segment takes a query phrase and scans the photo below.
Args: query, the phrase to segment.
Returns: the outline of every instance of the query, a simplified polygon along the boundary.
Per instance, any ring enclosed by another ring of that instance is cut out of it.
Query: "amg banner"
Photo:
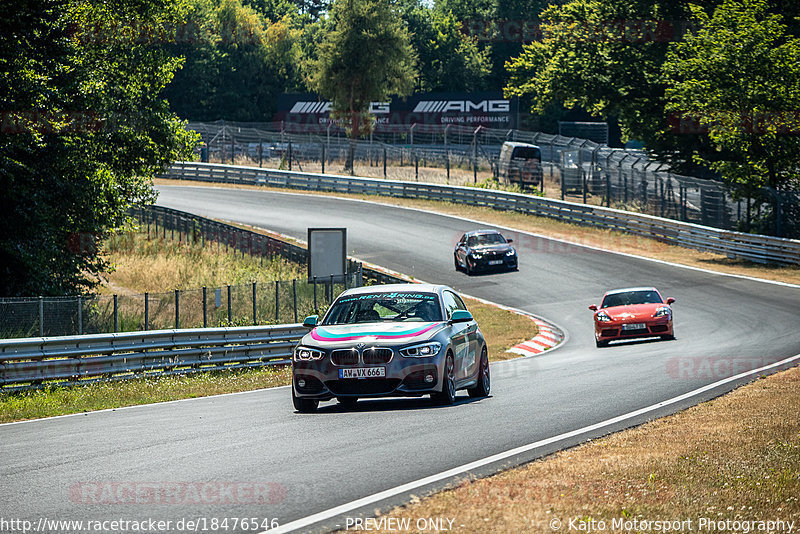
[[[384,125],[409,125],[413,124],[436,125],[446,125],[450,124],[462,126],[500,128],[517,128],[519,106],[517,97],[506,99],[500,91],[494,92],[462,93],[423,93],[404,98],[395,97],[389,102],[371,102],[370,111],[378,128]],[[331,121],[330,114],[332,103],[321,99],[314,93],[304,94],[283,94],[278,96],[278,110],[273,121],[294,125],[326,128]]]

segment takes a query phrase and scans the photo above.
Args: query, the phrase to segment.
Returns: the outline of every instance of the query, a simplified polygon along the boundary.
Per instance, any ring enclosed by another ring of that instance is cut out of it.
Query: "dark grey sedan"
[[[454,251],[454,262],[456,270],[464,270],[468,275],[478,271],[484,271],[493,269],[514,270],[518,269],[518,258],[516,249],[510,244],[514,241],[507,239],[496,230],[478,230],[463,234]]]
[[[335,398],[344,406],[353,406],[359,398],[373,397],[429,395],[440,404],[446,405],[454,403],[457,390],[466,389],[471,397],[486,397],[490,390],[490,375],[486,342],[476,322],[459,295],[447,286],[420,284],[393,284],[358,288],[346,291],[337,298],[320,321],[317,316],[309,316],[303,324],[312,329],[295,348],[292,369],[292,395],[294,407],[301,412],[314,412],[320,402]]]

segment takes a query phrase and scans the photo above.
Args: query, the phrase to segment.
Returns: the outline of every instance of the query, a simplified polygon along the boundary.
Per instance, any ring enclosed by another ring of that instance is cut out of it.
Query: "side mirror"
[[[473,320],[473,316],[469,311],[463,310],[455,310],[452,314],[449,322],[455,324],[455,323],[468,322]]]
[[[587,308],[593,311],[597,311],[598,309],[597,305],[592,304]]]
[[[307,317],[306,317],[303,322],[303,326],[307,328],[315,328],[318,322],[318,316],[316,315],[312,315]]]
[[[675,302],[675,298],[671,297],[669,297],[666,299],[666,303],[669,305]]]
[[[506,240],[507,243],[512,243],[514,242],[513,239],[509,239],[511,238],[507,239]]]

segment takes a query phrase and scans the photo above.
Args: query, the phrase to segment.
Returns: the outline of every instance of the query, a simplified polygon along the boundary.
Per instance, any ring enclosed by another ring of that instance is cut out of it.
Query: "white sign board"
[[[323,283],[329,281],[332,274],[334,282],[343,282],[346,271],[346,228],[308,228],[308,276],[309,282],[313,282],[315,276],[317,281]]]

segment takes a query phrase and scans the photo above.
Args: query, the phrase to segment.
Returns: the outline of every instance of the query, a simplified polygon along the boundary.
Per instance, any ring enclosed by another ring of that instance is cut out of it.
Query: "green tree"
[[[564,105],[567,109],[581,108],[598,117],[618,119],[624,139],[636,139],[644,142],[647,148],[678,169],[693,167],[687,155],[696,150],[711,154],[712,150],[706,138],[700,135],[680,135],[671,130],[665,113],[667,84],[661,72],[670,43],[681,38],[684,28],[669,21],[689,21],[692,14],[685,4],[666,0],[575,0],[560,6],[550,6],[542,15],[543,40],[525,45],[521,54],[507,63],[510,77],[506,90],[507,95],[531,96],[533,111],[539,113],[554,105]]]
[[[181,62],[151,42],[162,35],[161,29],[178,24],[184,14],[181,6],[168,0],[101,2],[73,0],[17,0],[0,6],[0,73],[0,108],[3,114],[0,147],[0,296],[57,295],[89,290],[94,284],[89,277],[106,268],[97,246],[102,238],[123,224],[128,206],[153,199],[151,177],[177,158],[189,155],[194,138],[169,110],[166,102],[158,94]]]
[[[257,10],[241,4],[240,0],[192,0],[188,26],[196,30],[191,38],[175,43],[172,52],[185,58],[184,66],[165,89],[164,94],[177,114],[185,119],[203,121],[220,119],[244,121],[269,121],[276,110],[276,95],[300,86],[298,35],[293,16],[287,14],[274,21],[268,20]]]
[[[348,119],[352,142],[346,166],[352,174],[355,143],[361,132],[368,131],[371,126],[368,112],[371,101],[384,101],[392,95],[405,96],[412,91],[416,74],[415,68],[416,58],[410,42],[410,37],[397,8],[386,0],[337,0],[332,7],[328,29],[317,49],[318,56],[310,66],[310,85],[317,93],[333,102],[333,110],[336,115]]]
[[[663,68],[668,86],[666,111],[681,119],[681,123],[701,130],[714,149],[713,158],[697,150],[693,155],[696,161],[717,171],[740,197],[756,198],[758,204],[767,201],[766,220],[774,222],[773,198],[762,195],[762,188],[770,188],[774,197],[780,190],[797,191],[800,186],[800,65],[800,39],[789,33],[790,27],[782,16],[770,11],[767,0],[726,0],[710,14],[696,6],[693,11],[699,30],[671,48]],[[800,216],[795,200],[784,207],[784,232],[788,231],[795,235],[800,228]],[[778,227],[769,221],[760,231],[776,231]]]
[[[427,92],[485,91],[488,76],[490,72],[489,52],[481,49],[475,37],[471,37],[462,31],[462,23],[451,13],[432,9],[418,0],[411,0],[402,4],[403,17],[407,24],[411,37],[411,43],[417,54],[419,75],[416,90]]]
[[[750,194],[762,186],[777,188],[799,185],[800,161],[800,118],[797,114],[800,109],[800,39],[789,35],[781,16],[769,13],[767,0],[727,0],[710,15],[698,7],[693,10],[700,30],[673,46],[664,65],[667,103],[666,110],[702,129],[717,153],[724,154],[724,159],[711,159],[700,152],[693,154],[698,161],[719,171],[730,183],[746,188]]]

